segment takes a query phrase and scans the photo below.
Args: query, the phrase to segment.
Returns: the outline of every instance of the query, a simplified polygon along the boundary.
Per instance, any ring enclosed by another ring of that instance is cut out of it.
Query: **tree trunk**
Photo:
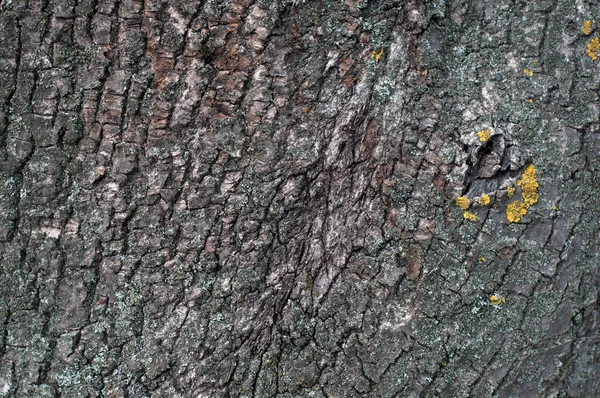
[[[334,0],[2,0],[0,18],[0,397],[594,397],[600,390],[600,230],[599,33],[600,9],[595,1],[551,0]]]

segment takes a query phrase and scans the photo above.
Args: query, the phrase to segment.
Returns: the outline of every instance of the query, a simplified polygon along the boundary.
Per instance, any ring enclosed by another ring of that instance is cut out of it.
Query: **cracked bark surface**
[[[321,1],[283,0],[189,1],[161,0],[2,0],[0,18],[0,397],[593,397],[600,391],[599,285],[600,155],[598,62],[585,55],[588,42],[599,34],[600,9],[595,1],[547,0]],[[519,223],[506,221],[507,193],[529,163],[536,166],[540,199]],[[461,194],[473,201],[486,192],[492,203],[470,207],[478,221],[467,221],[454,201]],[[479,142],[477,131],[491,129],[490,141]],[[580,31],[584,20],[592,20],[591,35]],[[506,299],[500,306],[490,303],[493,293]]]

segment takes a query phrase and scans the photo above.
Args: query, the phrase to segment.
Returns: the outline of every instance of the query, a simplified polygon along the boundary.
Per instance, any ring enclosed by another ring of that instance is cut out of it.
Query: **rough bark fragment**
[[[155,397],[341,397],[594,396],[600,390],[599,331],[600,147],[597,63],[585,54],[598,29],[582,32],[582,23],[600,19],[593,4],[558,1],[262,1],[85,0],[81,1],[4,1],[0,9],[0,281],[0,396],[29,397]],[[516,224],[507,221],[508,192],[523,196],[517,181],[531,163],[536,167],[539,197]],[[454,203],[461,195],[470,200],[463,210]],[[490,131],[482,141],[477,132]]]

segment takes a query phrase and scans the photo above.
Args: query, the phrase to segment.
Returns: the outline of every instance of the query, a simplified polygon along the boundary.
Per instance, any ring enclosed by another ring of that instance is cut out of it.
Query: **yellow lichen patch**
[[[524,204],[528,205],[526,206],[528,207],[538,202],[539,196],[539,195],[535,190],[531,189],[524,189],[522,193]]]
[[[490,300],[492,304],[492,305],[497,306],[501,304],[506,302],[505,297],[497,293],[496,293],[491,296],[490,295]]]
[[[508,198],[512,198],[514,195],[516,188],[512,187],[507,187],[507,194]]]
[[[372,50],[371,55],[372,59],[376,60],[375,61],[375,62],[379,62],[384,53],[383,49],[378,50],[380,51]]]
[[[517,185],[521,186],[524,204],[528,207],[538,202],[539,196],[537,192],[537,189],[539,185],[536,179],[536,175],[537,173],[535,168],[533,165],[529,165],[523,173],[520,180],[517,181]]]
[[[555,205],[553,205],[551,209],[552,211],[556,211],[557,210],[557,206]]]
[[[525,74],[531,77],[535,74],[534,73],[533,71],[526,68],[523,70],[524,74]]]
[[[588,35],[592,32],[591,23],[589,20],[585,20],[581,28],[582,33],[586,34],[584,35]]]
[[[595,61],[597,58],[600,52],[600,38],[596,37],[590,41],[587,46],[587,50],[586,52],[589,57],[593,60]]]
[[[489,195],[485,194],[484,194],[479,198],[478,202],[480,205],[484,205],[484,206],[489,204],[491,200],[490,199]]]
[[[468,220],[473,221],[477,221],[477,216],[473,213],[467,211],[463,213],[463,217]]]
[[[522,182],[535,182],[536,180],[537,171],[532,163],[525,170],[521,176],[521,179],[517,181],[518,186],[519,184],[520,186]]]
[[[482,130],[477,133],[478,136],[480,141],[483,142],[484,142],[488,141],[491,136],[491,131],[487,129],[486,130]]]
[[[478,258],[478,261],[481,262],[485,261],[485,258],[482,256]]]
[[[465,210],[469,208],[471,202],[468,198],[464,196],[460,196],[455,200],[455,204],[461,208],[461,209]]]
[[[507,218],[509,222],[518,222],[523,216],[527,214],[528,208],[539,200],[539,194],[536,192],[539,185],[536,178],[537,172],[533,165],[529,165],[523,173],[517,183],[521,188],[522,190],[521,194],[523,199],[522,201],[515,201],[508,204],[506,211]],[[512,188],[512,194],[509,190],[509,198],[514,194],[514,188]]]
[[[527,213],[527,208],[522,201],[515,201],[508,204],[506,211],[508,221],[512,223],[517,222]]]

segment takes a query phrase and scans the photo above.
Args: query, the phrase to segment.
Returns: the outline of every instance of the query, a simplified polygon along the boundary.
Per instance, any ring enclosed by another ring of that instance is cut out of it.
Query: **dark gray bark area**
[[[0,397],[593,397],[600,391],[599,275],[600,201],[599,62],[586,55],[587,45],[599,34],[600,10],[596,1],[548,0],[320,1],[294,0],[178,1],[174,0],[2,0],[0,16]],[[536,167],[539,199],[518,223],[507,222],[506,207],[512,200],[506,194],[530,163]],[[463,194],[474,201],[485,192],[492,203],[470,206],[478,220],[467,221],[454,199]],[[479,142],[477,131],[492,130],[489,142]],[[585,20],[592,21],[589,36],[580,30]],[[492,304],[491,295],[505,298],[504,304]]]

